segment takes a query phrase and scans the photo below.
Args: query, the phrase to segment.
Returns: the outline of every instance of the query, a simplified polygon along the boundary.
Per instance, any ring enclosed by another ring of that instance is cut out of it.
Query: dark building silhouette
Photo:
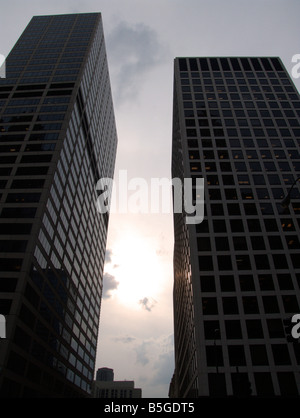
[[[104,367],[98,369],[96,375],[96,380],[99,381],[114,381],[114,373],[113,369],[108,368]]]
[[[174,300],[175,372],[171,382],[169,397],[251,396],[300,396],[300,353],[297,339],[290,339],[285,331],[285,320],[290,323],[292,315],[299,313],[300,257],[300,204],[299,183],[292,189],[290,206],[283,208],[281,202],[300,173],[299,141],[300,137],[300,105],[299,94],[280,59],[276,57],[193,57],[174,59],[174,98],[173,123],[172,178],[205,178],[205,216],[203,222],[194,225],[186,223],[184,214],[174,214],[175,245],[174,250]]]
[[[77,14],[33,17],[7,58],[6,65],[6,78],[0,80],[0,312],[6,319],[6,339],[0,340],[0,393],[2,397],[84,397],[90,394],[94,374],[102,291],[102,279],[109,214],[98,214],[96,206],[96,184],[101,177],[113,177],[117,139],[101,13]]]

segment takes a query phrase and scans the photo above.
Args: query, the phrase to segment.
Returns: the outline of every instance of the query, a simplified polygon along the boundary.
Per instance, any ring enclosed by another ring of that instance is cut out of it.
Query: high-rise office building
[[[0,80],[0,196],[1,200],[0,223],[0,312],[6,318],[6,338],[0,340],[0,393],[2,397],[79,397],[89,395],[94,377],[95,362],[102,289],[102,279],[108,222],[108,214],[100,214],[96,209],[96,184],[101,177],[113,177],[117,139],[101,13],[77,14],[33,17],[7,58],[5,79]]]
[[[285,208],[280,203],[300,174],[300,105],[299,94],[280,59],[276,57],[185,57],[174,59],[174,98],[173,123],[172,178],[205,178],[205,218],[200,224],[186,224],[184,214],[174,213],[175,246],[174,251],[174,309],[175,371],[170,387],[170,396],[187,397],[237,396],[300,396],[300,351],[296,338],[289,342],[284,324],[295,314],[300,313],[300,196],[298,182],[291,191],[291,204]]]

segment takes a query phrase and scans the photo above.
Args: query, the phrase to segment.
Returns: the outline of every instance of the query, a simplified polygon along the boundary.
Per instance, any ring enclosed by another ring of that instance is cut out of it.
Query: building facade
[[[135,384],[134,381],[126,381],[128,380],[120,381],[114,381],[114,370],[110,368],[104,367],[98,369],[96,375],[96,379],[93,383],[92,388],[92,397],[95,398],[142,398],[142,390],[139,388],[135,388]]]
[[[90,395],[94,374],[102,291],[102,279],[109,213],[101,214],[96,211],[96,184],[101,177],[113,177],[117,143],[117,138],[101,13],[77,14],[33,17],[6,60],[6,78],[0,81],[0,195],[1,201],[0,224],[0,312],[6,319],[6,338],[0,340],[0,393],[2,397],[81,397]]]
[[[97,380],[93,382],[92,398],[118,398],[122,399],[127,398],[142,398],[142,390],[139,388],[135,388],[134,381],[99,381]]]
[[[300,105],[299,94],[280,59],[276,57],[192,57],[174,59],[174,85],[172,178],[205,178],[205,218],[200,224],[187,224],[184,214],[174,213],[174,311],[175,371],[170,387],[169,397],[259,396],[300,396],[300,352],[297,338],[290,342],[285,329],[285,321],[291,322],[291,317],[300,312],[300,243],[300,196],[297,182],[291,193],[291,204],[284,209],[281,202],[300,173]]]

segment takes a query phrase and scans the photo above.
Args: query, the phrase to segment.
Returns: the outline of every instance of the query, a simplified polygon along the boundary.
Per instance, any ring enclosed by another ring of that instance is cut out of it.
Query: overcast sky
[[[145,179],[171,177],[172,94],[173,90],[173,59],[178,56],[279,56],[290,73],[294,65],[291,61],[293,56],[300,53],[300,0],[83,0],[25,0],[2,0],[0,20],[0,54],[7,55],[33,15],[93,12],[102,12],[119,142],[115,175],[117,180],[121,170],[127,170],[128,180],[137,177]],[[96,367],[109,367],[114,369],[116,380],[134,380],[136,387],[142,388],[144,397],[167,397],[170,380],[174,371],[172,285],[173,230],[171,214],[123,214],[113,213],[110,218],[107,256]],[[299,78],[294,80],[299,90],[300,82]]]

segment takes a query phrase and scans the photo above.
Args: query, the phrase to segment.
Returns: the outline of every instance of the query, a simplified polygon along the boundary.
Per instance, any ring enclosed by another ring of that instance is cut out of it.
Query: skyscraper
[[[0,312],[6,318],[6,338],[0,341],[0,392],[2,397],[79,397],[88,395],[93,382],[102,291],[102,279],[108,222],[108,214],[99,214],[96,209],[96,184],[101,177],[113,177],[117,139],[101,13],[77,14],[33,17],[7,58],[6,65],[6,79],[0,80],[0,189],[1,204],[0,221]]]
[[[170,396],[188,397],[239,396],[300,396],[300,352],[297,339],[289,339],[285,323],[291,324],[291,316],[300,313],[300,243],[300,195],[297,181],[291,193],[291,204],[285,209],[280,203],[300,174],[299,142],[300,138],[300,105],[299,94],[280,59],[276,57],[190,57],[174,59],[174,98],[173,123],[172,176],[182,178],[205,178],[205,216],[203,222],[194,225],[186,223],[184,214],[174,214],[175,245],[174,250],[174,309],[175,371],[170,387]]]

